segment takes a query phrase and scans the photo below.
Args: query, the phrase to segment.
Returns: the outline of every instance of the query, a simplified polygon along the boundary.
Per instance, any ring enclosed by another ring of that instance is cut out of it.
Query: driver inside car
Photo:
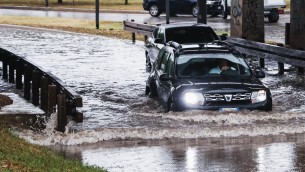
[[[213,68],[209,71],[209,74],[220,74],[224,71],[229,70],[237,70],[234,68],[229,66],[229,64],[228,60],[224,59],[221,59],[218,66],[217,66]]]

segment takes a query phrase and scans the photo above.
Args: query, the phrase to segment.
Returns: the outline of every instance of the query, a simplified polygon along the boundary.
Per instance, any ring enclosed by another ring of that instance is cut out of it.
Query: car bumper
[[[239,105],[238,104],[234,105],[225,105],[227,104],[213,106],[205,105],[187,105],[182,101],[176,102],[178,107],[181,107],[178,109],[185,110],[209,110],[226,111],[226,110],[233,111],[237,111],[245,109],[250,110],[259,110],[268,111],[272,110],[272,102],[266,100],[266,101],[258,103],[247,104],[243,104]]]
[[[220,15],[221,11],[221,7],[222,9],[221,5],[217,5],[211,4],[213,5],[207,4],[207,13],[210,14],[215,13],[219,13]]]

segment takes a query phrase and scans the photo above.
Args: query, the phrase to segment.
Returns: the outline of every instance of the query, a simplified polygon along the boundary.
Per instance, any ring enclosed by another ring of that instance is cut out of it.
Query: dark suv
[[[266,75],[261,71],[252,71],[240,52],[239,52],[229,45],[219,41],[215,41],[214,43],[202,44],[184,47],[179,44],[174,42],[170,42],[160,50],[158,57],[148,78],[146,85],[146,95],[156,99],[161,103],[165,110],[181,111],[189,109],[202,109],[226,111],[237,111],[241,109],[255,109],[268,111],[272,111],[272,100],[270,90],[265,86],[261,82],[258,78],[262,78]]]
[[[156,59],[158,54],[160,50],[166,43],[166,42],[173,41],[177,42],[180,44],[184,44],[203,43],[212,42],[215,40],[219,40],[219,38],[215,32],[211,27],[204,24],[182,23],[176,24],[161,25],[154,30],[151,37],[148,38],[146,45],[145,53],[146,57],[146,64],[149,70]]]
[[[170,0],[170,12],[172,15],[175,14],[179,13],[180,14],[192,14],[195,18],[197,15],[198,11],[197,4],[197,0]],[[143,0],[143,9],[149,11],[150,15],[154,17],[158,17],[161,13],[165,12],[166,8],[165,6],[166,2],[166,0]]]
[[[171,15],[178,14],[191,14],[195,17],[197,17],[198,9],[197,4],[197,0],[170,0],[170,13]],[[166,12],[166,0],[143,0],[143,9],[147,11],[149,11],[150,15],[154,17],[158,17],[161,13]],[[220,15],[222,11],[221,0],[207,0],[206,5],[207,3],[207,14],[214,16]]]

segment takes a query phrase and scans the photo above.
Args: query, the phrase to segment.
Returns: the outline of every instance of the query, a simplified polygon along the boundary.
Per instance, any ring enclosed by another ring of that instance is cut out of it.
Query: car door
[[[160,77],[163,74],[169,74],[169,70],[171,69],[170,64],[174,64],[170,62],[173,58],[172,54],[167,51],[164,52],[166,53],[164,53],[159,67],[160,67],[157,74],[157,78],[158,98],[161,103],[161,104],[166,105],[167,103],[168,98],[170,94],[171,86],[171,80],[161,80]]]
[[[170,9],[171,9],[171,13],[189,13],[191,8],[192,2],[191,0],[170,0],[171,4]]]

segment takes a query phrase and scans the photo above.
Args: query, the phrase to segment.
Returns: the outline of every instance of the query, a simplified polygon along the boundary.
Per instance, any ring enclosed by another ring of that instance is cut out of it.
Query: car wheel
[[[197,17],[198,13],[198,6],[196,5],[195,4],[192,8],[192,15],[195,17]]]
[[[153,6],[152,4],[149,8],[149,11],[150,15],[154,17],[158,17],[161,13],[160,9],[158,5],[153,4]]]
[[[270,15],[268,17],[268,21],[271,23],[276,23],[279,19],[279,17]]]

